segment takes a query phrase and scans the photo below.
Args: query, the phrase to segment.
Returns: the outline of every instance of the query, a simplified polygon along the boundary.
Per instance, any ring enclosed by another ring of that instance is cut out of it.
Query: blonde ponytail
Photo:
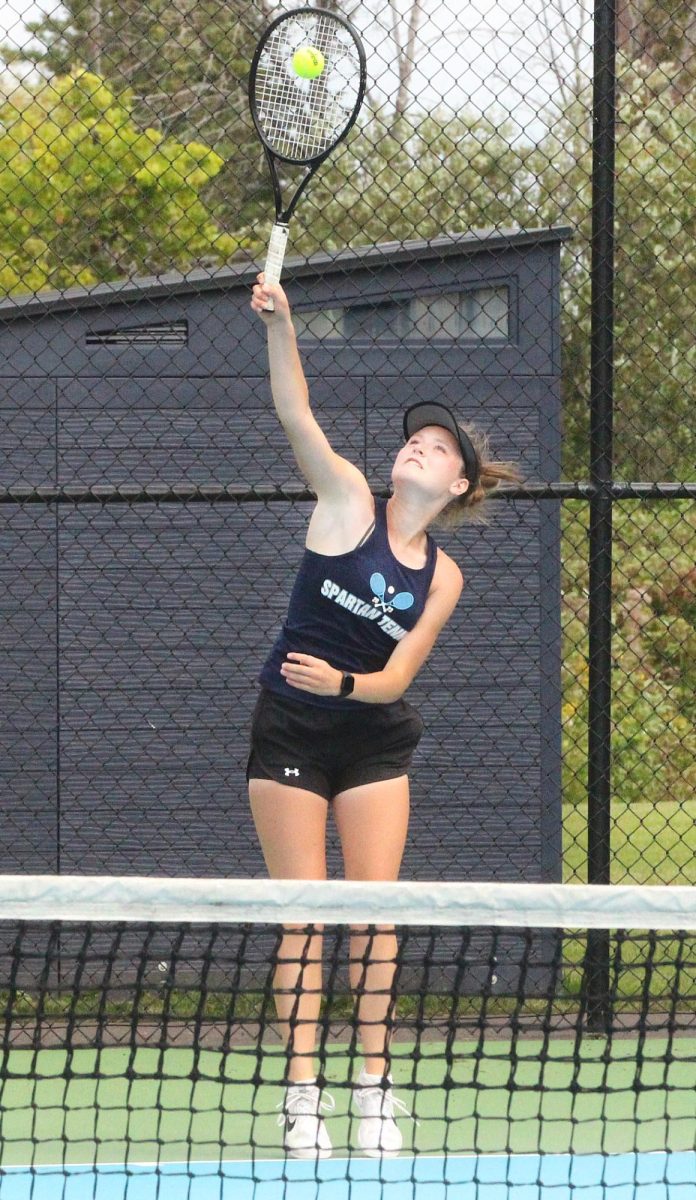
[[[449,502],[434,521],[433,525],[446,530],[453,530],[465,524],[488,524],[491,516],[491,510],[487,500],[490,494],[496,490],[501,483],[521,483],[522,476],[515,464],[508,461],[496,461],[489,458],[490,453],[488,436],[474,426],[459,422],[459,426],[472,443],[479,462],[479,478],[475,487],[469,489],[462,495]]]

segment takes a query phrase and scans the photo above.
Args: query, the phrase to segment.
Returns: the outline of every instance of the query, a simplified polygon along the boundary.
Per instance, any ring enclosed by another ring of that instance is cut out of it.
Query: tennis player
[[[502,481],[519,479],[512,464],[488,461],[486,437],[468,427],[464,429],[445,405],[429,401],[410,406],[404,417],[405,442],[393,461],[391,498],[374,497],[361,470],[334,451],[312,413],[287,299],[280,285],[266,285],[260,273],[250,306],[266,322],[273,401],[300,470],[317,497],[285,622],[260,674],[261,691],[253,715],[247,773],[251,810],[271,878],[326,879],[326,816],[331,803],[339,835],[347,880],[388,881],[398,878],[409,822],[409,765],[424,728],[420,715],[403,697],[457,604],[464,582],[458,565],[436,545],[428,530],[435,521],[450,528],[481,515],[482,500]],[[316,1029],[321,999],[321,932],[310,937],[286,925],[274,981],[277,1009],[288,1048],[288,1086],[282,1116],[285,1152],[292,1157],[328,1157],[332,1148],[322,1114],[333,1106],[321,1096],[314,1069]],[[393,1094],[389,1063],[389,1030],[392,1020],[396,941],[393,928],[381,927],[369,938],[364,928],[351,931],[350,966],[365,1064],[354,1089],[360,1150],[370,1156],[397,1155],[403,1140],[393,1114],[407,1110]],[[274,300],[274,313],[263,311],[269,296]]]

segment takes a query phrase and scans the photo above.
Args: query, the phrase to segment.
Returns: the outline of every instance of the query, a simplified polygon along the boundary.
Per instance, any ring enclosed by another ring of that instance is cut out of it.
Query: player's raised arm
[[[266,284],[261,273],[253,290],[251,305],[253,310],[261,316],[267,328],[271,388],[275,409],[287,436],[299,467],[309,486],[321,498],[340,498],[355,488],[368,488],[364,478],[359,469],[335,452],[311,411],[308,388],[298,350],[287,297],[279,284]],[[269,297],[273,299],[275,311],[269,312],[266,307]]]
[[[266,284],[262,272],[253,288],[251,307],[258,315],[263,314],[267,330],[271,388],[275,408],[282,425],[291,438],[294,427],[310,412],[308,389],[298,350],[288,302],[285,293],[280,285]],[[275,312],[266,310],[265,305],[269,297],[274,298]]]

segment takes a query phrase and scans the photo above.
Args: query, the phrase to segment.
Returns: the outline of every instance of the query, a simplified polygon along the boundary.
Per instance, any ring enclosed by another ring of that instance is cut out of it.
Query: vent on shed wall
[[[184,346],[188,344],[188,321],[180,321],[92,331],[86,334],[86,345],[171,345]]]

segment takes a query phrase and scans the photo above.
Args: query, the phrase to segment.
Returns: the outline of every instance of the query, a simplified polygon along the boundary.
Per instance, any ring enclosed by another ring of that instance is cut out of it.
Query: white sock
[[[384,1076],[377,1074],[370,1074],[364,1068],[361,1072],[357,1082],[359,1086],[379,1086],[384,1081]],[[392,1083],[392,1077],[387,1075],[386,1079],[388,1084]]]
[[[316,1085],[316,1077],[310,1079],[288,1083],[288,1088],[303,1088],[312,1086]]]

